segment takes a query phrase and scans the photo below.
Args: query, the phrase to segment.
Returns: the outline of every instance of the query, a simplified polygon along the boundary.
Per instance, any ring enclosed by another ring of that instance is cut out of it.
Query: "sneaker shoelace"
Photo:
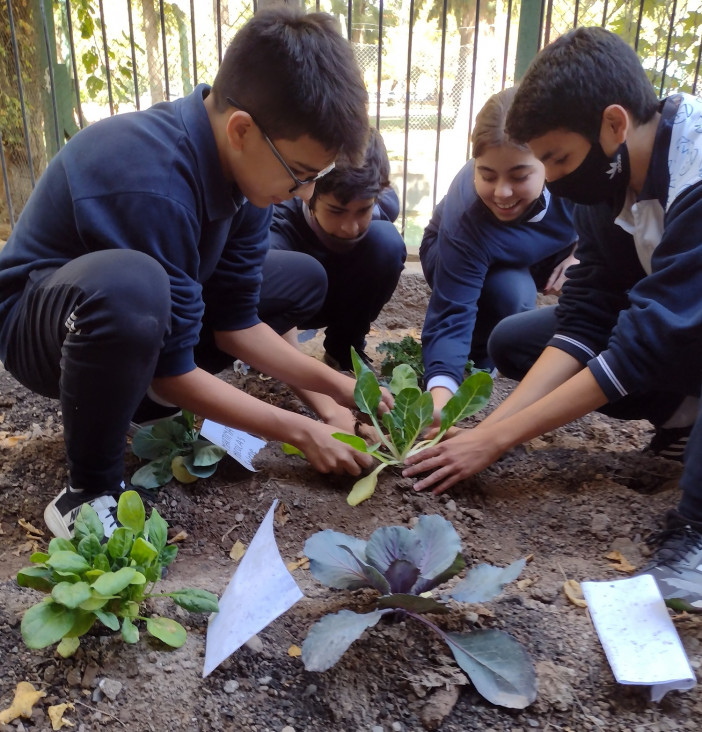
[[[702,535],[689,526],[685,525],[662,530],[646,539],[646,543],[650,545],[659,545],[653,560],[658,566],[664,565],[676,572],[681,574],[681,570],[672,564],[681,559],[690,551],[702,548]]]

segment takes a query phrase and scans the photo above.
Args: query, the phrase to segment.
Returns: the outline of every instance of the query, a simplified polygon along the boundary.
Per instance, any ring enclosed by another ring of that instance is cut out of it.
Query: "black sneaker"
[[[181,409],[176,406],[165,406],[157,403],[145,396],[131,419],[128,435],[132,436],[141,428],[152,425],[164,419],[171,419],[181,414]]]
[[[649,574],[653,576],[666,603],[677,610],[686,610],[690,612],[702,612],[702,522],[689,521],[677,511],[671,510],[666,515],[666,529],[648,538],[647,543],[658,544],[658,548],[650,562],[636,574]]]
[[[351,362],[350,347],[348,353],[344,358],[339,354],[332,354],[328,351],[325,351],[323,359],[326,364],[338,371],[348,371],[353,372],[353,363]],[[367,366],[373,370],[374,366],[371,357],[362,350],[356,349],[358,355]]]
[[[684,454],[689,438],[692,429],[692,425],[680,428],[667,428],[657,427],[654,435],[644,452],[654,455],[668,459],[683,462]]]
[[[50,532],[56,537],[69,539],[73,537],[75,521],[83,504],[87,503],[96,511],[103,525],[105,539],[109,538],[119,526],[117,519],[117,502],[118,496],[112,493],[94,494],[89,494],[84,491],[76,491],[69,487],[61,491],[58,495],[46,508],[44,512],[44,520]]]

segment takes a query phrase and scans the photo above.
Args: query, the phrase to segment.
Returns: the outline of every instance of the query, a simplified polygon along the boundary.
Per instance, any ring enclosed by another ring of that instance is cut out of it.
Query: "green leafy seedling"
[[[375,530],[367,542],[329,529],[312,535],[305,544],[304,553],[309,559],[311,572],[316,579],[331,588],[351,590],[367,587],[377,590],[376,609],[366,613],[357,613],[347,609],[327,615],[312,626],[302,646],[302,659],[307,671],[324,671],[332,667],[354,641],[386,615],[394,614],[413,618],[436,632],[447,644],[460,668],[468,675],[478,692],[492,703],[511,708],[523,709],[535,700],[537,688],[535,671],[529,655],[520,643],[506,632],[495,629],[477,629],[467,633],[447,632],[423,615],[428,614],[446,614],[451,610],[446,604],[433,598],[430,591],[465,569],[459,536],[450,522],[438,515],[422,515],[413,530],[402,526],[383,527]],[[483,563],[470,570],[449,595],[456,601],[474,603],[485,602],[499,595],[506,584],[515,580],[525,566],[526,560],[521,558],[504,569]]]
[[[131,484],[151,490],[167,484],[174,476],[179,482],[189,483],[201,478],[210,477],[215,471],[219,462],[226,454],[226,450],[201,437],[194,425],[194,415],[184,410],[181,415],[171,419],[165,419],[137,431],[132,440],[132,451],[137,457],[150,461],[135,472],[131,479]]]
[[[355,483],[346,501],[353,506],[371,497],[375,491],[379,473],[389,465],[401,465],[409,457],[437,444],[451,427],[461,420],[477,412],[487,404],[492,390],[492,379],[489,374],[481,371],[471,374],[462,384],[440,412],[440,428],[432,439],[420,440],[420,435],[434,420],[433,400],[430,393],[422,391],[418,384],[417,376],[408,364],[400,364],[394,368],[389,386],[395,400],[393,409],[383,414],[380,423],[377,415],[382,396],[380,386],[375,375],[352,348],[351,354],[356,380],[354,399],[360,411],[368,415],[376,429],[381,441],[371,447],[360,437],[343,433],[334,433],[333,436],[361,451],[372,455],[381,462],[373,471]]]
[[[190,612],[218,612],[217,595],[202,589],[183,589],[168,593],[152,594],[153,588],[162,575],[162,569],[172,563],[178,551],[176,546],[167,544],[168,525],[155,508],[146,520],[143,502],[137,491],[126,491],[119,497],[117,514],[120,525],[106,542],[103,526],[95,510],[88,504],[83,505],[76,520],[73,539],[54,538],[50,541],[47,552],[36,552],[29,558],[33,565],[22,569],[17,574],[18,585],[47,593],[46,599],[26,610],[21,623],[21,635],[29,648],[40,649],[58,642],[57,652],[64,657],[72,656],[79,647],[79,639],[98,622],[114,631],[120,630],[124,642],[135,643],[139,640],[138,620],[146,623],[146,632],[172,647],[181,647],[187,638],[185,628],[172,619],[161,617],[144,617],[141,613],[141,604],[149,598],[166,596]]]

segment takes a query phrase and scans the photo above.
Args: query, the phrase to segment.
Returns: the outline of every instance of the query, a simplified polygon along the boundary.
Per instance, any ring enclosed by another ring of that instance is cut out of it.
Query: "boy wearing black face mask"
[[[702,372],[702,101],[692,96],[678,93],[660,103],[633,50],[619,37],[600,28],[579,28],[559,38],[536,57],[523,79],[508,116],[507,129],[512,138],[526,143],[545,166],[549,190],[578,202],[575,213],[580,263],[571,269],[558,306],[513,316],[497,326],[488,348],[501,373],[523,381],[508,399],[474,430],[464,432],[416,458],[404,475],[436,471],[416,485],[417,490],[433,485],[436,493],[484,468],[511,447],[597,409],[622,419],[648,418],[657,429],[650,448],[659,455],[684,460],[679,508],[668,513],[658,552],[644,570],[654,576],[665,599],[680,598],[702,609],[702,496],[702,420],[698,411]]]

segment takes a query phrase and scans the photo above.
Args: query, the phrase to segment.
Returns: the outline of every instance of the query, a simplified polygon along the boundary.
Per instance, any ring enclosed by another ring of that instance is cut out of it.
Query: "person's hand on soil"
[[[372,456],[358,451],[347,444],[332,437],[332,433],[340,431],[335,427],[331,427],[321,422],[312,422],[310,439],[303,439],[294,445],[302,451],[310,464],[321,473],[333,473],[339,475],[348,473],[354,476],[360,475],[362,470],[371,466],[373,462]],[[353,434],[353,425],[350,432]]]
[[[475,474],[493,463],[501,455],[500,450],[485,438],[479,429],[456,429],[454,436],[444,440],[432,448],[428,448],[408,458],[405,463],[408,467],[401,472],[404,477],[413,477],[431,470],[431,474],[415,483],[414,490],[420,491],[430,487],[434,495],[440,494],[458,482]]]
[[[560,295],[563,285],[567,278],[566,270],[571,266],[578,263],[580,261],[572,254],[558,264],[554,269],[543,289],[544,294],[549,294]]]

